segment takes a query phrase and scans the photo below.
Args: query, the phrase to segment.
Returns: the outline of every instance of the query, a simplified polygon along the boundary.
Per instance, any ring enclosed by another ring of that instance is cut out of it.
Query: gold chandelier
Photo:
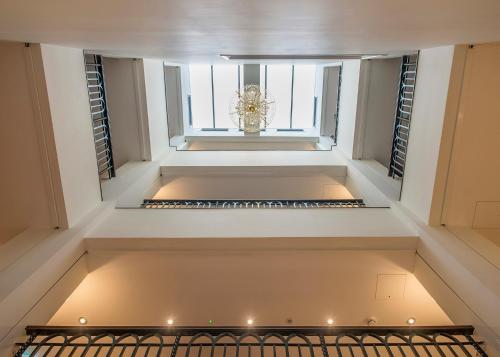
[[[256,133],[268,126],[271,121],[274,114],[275,106],[275,101],[270,97],[269,93],[263,93],[258,85],[251,84],[245,86],[243,91],[237,91],[230,105],[230,114],[231,118],[238,128],[243,130],[247,133]]]

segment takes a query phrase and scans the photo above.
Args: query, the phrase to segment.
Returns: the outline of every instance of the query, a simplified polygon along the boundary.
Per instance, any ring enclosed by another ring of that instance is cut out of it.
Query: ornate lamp
[[[241,128],[246,133],[258,133],[262,129],[269,125],[274,115],[275,109],[275,101],[270,97],[269,93],[263,93],[258,85],[251,84],[245,86],[243,91],[237,91],[232,99],[230,106],[230,117],[240,130]]]

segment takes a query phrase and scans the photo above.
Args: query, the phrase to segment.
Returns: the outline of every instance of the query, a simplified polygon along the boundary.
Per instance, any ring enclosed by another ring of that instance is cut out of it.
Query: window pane
[[[209,128],[213,127],[212,104],[211,70],[210,65],[189,65],[190,86],[191,94],[191,102],[192,124],[193,128]]]
[[[294,88],[293,99],[292,122],[292,128],[312,128],[313,126],[314,103],[315,81],[316,65],[296,65],[294,68]]]
[[[237,127],[230,118],[229,111],[229,107],[231,99],[235,94],[238,89],[238,65],[214,65],[213,68],[214,92],[215,118],[215,126],[218,128],[235,128]]]
[[[272,128],[290,128],[291,91],[292,77],[292,65],[267,65],[267,89],[269,93],[276,100],[276,110],[274,118],[268,127]]]

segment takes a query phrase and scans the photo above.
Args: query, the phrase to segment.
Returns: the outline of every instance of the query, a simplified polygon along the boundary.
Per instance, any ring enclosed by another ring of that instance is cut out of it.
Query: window
[[[213,83],[214,87],[213,91],[214,99],[214,108],[215,128],[231,128],[236,126],[231,119],[229,113],[230,102],[235,93],[237,92],[239,84],[238,73],[239,70],[238,65],[222,65],[218,66],[213,66]]]
[[[236,65],[189,65],[190,94],[191,116],[191,123],[193,128],[236,128],[229,115],[229,108],[231,99],[240,86],[242,79],[242,66]]]
[[[315,104],[315,87],[316,65],[295,65],[294,69],[292,119],[292,128],[311,128],[314,126]]]
[[[264,85],[267,92],[271,94],[275,101],[275,114],[269,126],[271,128],[290,128],[291,118],[292,88],[292,65],[269,65],[265,67],[265,74]]]
[[[213,127],[214,123],[212,111],[213,111],[212,105],[212,101],[211,66],[201,65],[190,65],[189,68],[190,81],[191,97],[191,104],[192,126],[196,128]]]
[[[281,64],[277,65],[260,65],[260,82],[262,88],[267,90],[276,101],[276,108],[275,115],[269,127],[280,129],[306,129],[315,127],[316,103],[315,93],[316,77],[316,65],[302,65]],[[232,128],[238,128],[232,121],[229,114],[230,101],[237,90],[243,88],[243,65],[189,65],[190,95],[190,120],[192,128],[211,128],[215,129]]]
[[[315,127],[315,122],[314,117],[316,113],[315,102],[316,65],[263,65],[261,68],[261,85],[273,96],[276,101],[276,112],[274,118],[269,127],[274,128],[304,129]]]

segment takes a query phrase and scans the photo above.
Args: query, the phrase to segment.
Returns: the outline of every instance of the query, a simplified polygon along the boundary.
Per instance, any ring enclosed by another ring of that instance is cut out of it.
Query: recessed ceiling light
[[[247,325],[253,325],[254,321],[254,320],[250,318],[250,319],[247,320]]]
[[[208,321],[209,326],[210,325],[214,325],[215,324],[215,320],[211,319],[209,320]]]
[[[409,319],[408,317],[407,324],[410,325],[414,325],[416,323],[416,319],[414,317],[410,317]]]
[[[172,319],[168,319],[167,322],[168,325],[173,325],[174,324],[174,320]]]
[[[330,318],[330,319],[327,320],[327,324],[329,325],[333,325],[334,321],[334,320]]]
[[[87,324],[87,319],[84,317],[80,317],[79,320],[78,319],[80,325],[84,325]]]

